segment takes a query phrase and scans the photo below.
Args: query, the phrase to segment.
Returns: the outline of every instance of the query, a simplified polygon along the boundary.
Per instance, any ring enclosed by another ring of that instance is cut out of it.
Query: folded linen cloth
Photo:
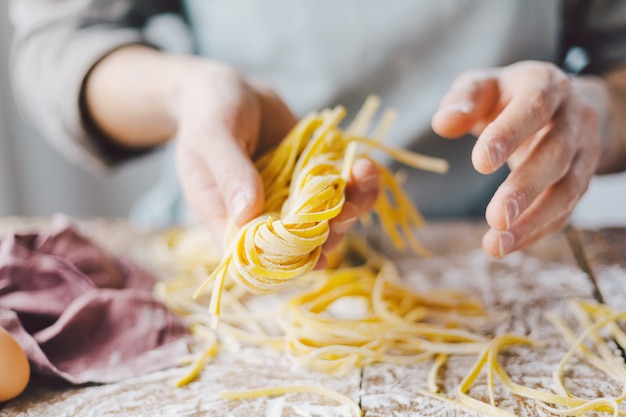
[[[151,291],[154,281],[150,274],[125,259],[111,255],[76,230],[66,217],[55,218],[50,227],[36,234],[23,235],[13,234],[0,238],[0,324],[14,336],[29,358],[34,373],[58,377],[74,384],[91,382],[107,383],[176,365],[177,357],[188,352],[189,333],[180,319],[154,298]]]

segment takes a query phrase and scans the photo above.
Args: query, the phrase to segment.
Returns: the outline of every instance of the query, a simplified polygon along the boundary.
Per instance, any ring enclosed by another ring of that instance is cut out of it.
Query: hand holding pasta
[[[85,83],[84,98],[90,118],[107,137],[117,144],[129,149],[148,148],[162,144],[177,136],[177,166],[187,202],[197,219],[210,230],[218,244],[222,244],[227,223],[232,220],[239,227],[262,212],[265,197],[261,179],[252,159],[275,147],[296,123],[295,117],[276,93],[262,83],[248,78],[229,65],[199,57],[166,54],[144,46],[130,45],[110,53],[94,67]],[[346,185],[346,202],[341,213],[331,221],[329,235],[324,250],[332,249],[359,215],[370,210],[376,197],[379,178],[375,165],[366,160],[356,160]],[[320,268],[325,259],[320,256]]]
[[[214,279],[211,307],[215,327],[219,316],[221,293],[227,274],[250,291],[261,294],[278,291],[291,281],[313,270],[321,256],[323,246],[329,237],[329,223],[341,213],[346,201],[346,185],[351,174],[353,163],[358,154],[357,147],[359,143],[384,150],[401,162],[420,168],[443,173],[448,167],[445,161],[391,148],[381,143],[395,116],[394,112],[386,111],[371,140],[365,137],[372,119],[379,106],[378,98],[370,97],[351,125],[344,131],[337,126],[346,114],[342,107],[311,114],[297,124],[279,146],[264,155],[256,162],[265,192],[264,212],[242,227],[233,229],[222,262],[198,290],[196,296]],[[416,253],[428,253],[414,237],[414,228],[422,224],[422,218],[390,172],[372,160],[371,164],[376,164],[381,175],[381,189],[374,206],[383,227],[398,248],[403,248],[406,241]]]
[[[186,80],[181,90],[179,106],[179,118],[178,169],[186,198],[191,208],[203,224],[209,227],[216,239],[220,242],[224,240],[227,226],[230,220],[237,226],[241,226],[264,211],[263,207],[271,203],[265,202],[265,198],[273,198],[267,179],[261,177],[251,158],[264,154],[279,143],[296,122],[288,108],[274,92],[260,83],[248,80],[231,68],[220,64],[208,64],[203,61],[200,70]],[[326,248],[331,250],[359,215],[371,209],[377,193],[378,172],[374,164],[362,159],[354,168],[345,183],[347,200],[343,207],[343,211],[332,221]],[[321,267],[325,262],[325,257],[319,256]]]
[[[251,160],[252,155],[261,153],[276,145],[297,121],[279,97],[269,88],[249,81],[231,67],[189,57],[187,76],[178,88],[178,99],[176,103],[178,118],[177,168],[186,199],[192,211],[201,223],[209,228],[217,242],[222,243],[226,226],[229,220],[241,225],[259,214],[263,206],[264,196],[261,177]]]

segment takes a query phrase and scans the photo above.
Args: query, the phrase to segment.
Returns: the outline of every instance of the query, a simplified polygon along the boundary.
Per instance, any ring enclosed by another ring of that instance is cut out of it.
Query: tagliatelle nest
[[[352,124],[344,131],[338,127],[346,112],[342,107],[308,115],[295,126],[277,148],[260,158],[256,164],[264,183],[266,202],[263,214],[236,231],[228,243],[226,252],[220,264],[194,295],[199,295],[210,282],[214,280],[212,306],[213,326],[217,327],[220,310],[220,295],[227,275],[253,293],[261,294],[279,291],[295,279],[313,270],[319,259],[329,233],[329,221],[339,215],[345,201],[345,189],[355,157],[368,157],[367,152],[357,152],[358,143],[382,149],[400,161],[415,167],[443,173],[449,168],[446,161],[388,147],[381,142],[396,116],[391,110],[385,113],[372,139],[364,137],[380,104],[378,98],[370,96]],[[414,251],[423,254],[428,253],[414,237],[414,228],[423,225],[423,219],[385,166],[377,164],[381,174],[381,189],[374,210],[396,246],[402,248],[406,239]]]

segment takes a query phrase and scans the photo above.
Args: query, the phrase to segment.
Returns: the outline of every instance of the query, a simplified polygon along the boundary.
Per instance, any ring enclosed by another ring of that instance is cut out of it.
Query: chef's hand
[[[249,80],[229,66],[192,59],[193,63],[180,86],[180,97],[176,112],[178,116],[178,144],[177,165],[187,202],[200,221],[209,227],[215,236],[222,238],[229,218],[239,227],[262,212],[265,197],[261,178],[251,159],[276,146],[286,135],[296,122],[295,117],[276,93],[266,86]],[[362,212],[370,209],[374,202],[378,180],[377,169],[369,161],[359,160],[355,165],[346,191],[347,200],[341,213],[331,221],[331,231],[325,249],[330,249],[339,241]],[[323,266],[326,259],[322,258],[319,267]]]
[[[230,220],[239,227],[259,214],[264,206],[264,191],[259,173],[253,163],[252,158],[270,149],[279,143],[296,122],[295,117],[280,98],[268,87],[250,82],[241,74],[228,66],[191,57],[180,63],[182,72],[187,73],[179,82],[174,112],[177,126],[177,169],[187,203],[197,219],[209,229],[218,242],[222,243]]]
[[[172,137],[177,136],[177,167],[186,199],[192,211],[199,221],[209,228],[217,242],[222,243],[229,221],[241,226],[262,212],[265,197],[260,176],[251,159],[278,144],[297,121],[295,117],[277,94],[265,85],[250,80],[230,66],[198,57],[169,55],[141,46],[129,46],[115,51],[99,62],[90,73],[84,93],[89,114],[93,120],[110,139],[126,147],[149,147],[164,143]],[[324,250],[333,248],[360,214],[372,208],[377,193],[378,171],[369,161],[360,160],[355,163],[346,191],[347,199],[343,210],[331,223],[331,231]],[[320,267],[326,261],[322,256]]]
[[[500,257],[529,245],[547,234],[560,230],[566,225],[574,207],[586,190],[593,175],[597,171],[607,144],[606,130],[609,96],[605,83],[599,78],[570,78],[554,65],[542,62],[527,61],[501,68],[465,73],[458,77],[442,100],[432,122],[433,129],[443,137],[454,138],[470,133],[478,137],[472,153],[472,161],[476,171],[489,175],[507,162],[511,171],[492,198],[486,210],[486,219],[491,228],[483,238],[483,249],[492,256]]]

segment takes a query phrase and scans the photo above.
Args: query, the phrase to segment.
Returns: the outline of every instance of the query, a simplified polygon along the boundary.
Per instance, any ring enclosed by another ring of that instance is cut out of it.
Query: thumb
[[[262,179],[246,150],[242,149],[234,138],[223,135],[219,135],[222,137],[214,138],[210,152],[205,154],[205,161],[214,178],[215,184],[220,192],[227,209],[230,218],[237,226],[241,226],[261,213],[265,199]]]

